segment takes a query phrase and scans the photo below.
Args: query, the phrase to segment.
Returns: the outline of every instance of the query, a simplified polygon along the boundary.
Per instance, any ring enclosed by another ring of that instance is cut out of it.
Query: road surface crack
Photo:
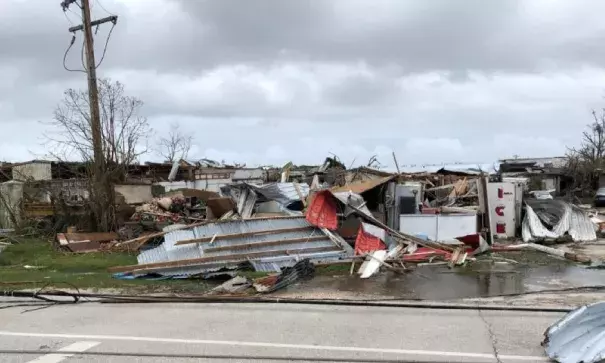
[[[492,326],[486,319],[483,315],[480,308],[479,310],[478,308],[478,314],[481,319],[484,323],[487,329],[490,338],[493,351],[497,363],[502,363],[502,362],[499,355],[498,347],[498,342],[494,332]]]

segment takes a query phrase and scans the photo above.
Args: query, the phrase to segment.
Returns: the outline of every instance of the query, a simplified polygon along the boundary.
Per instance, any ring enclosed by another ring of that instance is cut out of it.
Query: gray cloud
[[[563,153],[566,145],[575,144],[583,126],[590,121],[589,110],[602,105],[605,53],[601,50],[605,35],[600,17],[605,5],[595,1],[521,0],[499,1],[331,0],[254,0],[150,0],[143,2],[120,0],[92,0],[95,19],[108,15],[102,7],[120,16],[99,74],[125,82],[127,91],[145,101],[144,112],[160,135],[171,121],[178,121],[197,138],[193,157],[209,157],[253,163],[316,162],[332,151],[348,161],[366,159],[377,153],[389,165],[391,150],[398,152],[403,164],[482,159],[486,161],[513,155],[534,156]],[[0,130],[17,136],[0,147],[0,159],[26,159],[45,150],[40,144],[39,121],[47,121],[66,87],[86,87],[84,74],[63,70],[62,57],[71,37],[66,28],[80,21],[77,8],[63,15],[57,1],[0,1]],[[81,32],[66,62],[70,68],[81,68]],[[99,59],[110,27],[107,23],[95,35],[96,54]]]

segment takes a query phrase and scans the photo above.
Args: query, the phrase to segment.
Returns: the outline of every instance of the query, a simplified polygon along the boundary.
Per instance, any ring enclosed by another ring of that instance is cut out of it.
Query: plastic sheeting
[[[588,363],[602,362],[605,358],[605,301],[585,306],[583,306],[570,312],[546,330],[544,334],[545,338],[542,343],[549,358],[561,363],[575,363],[579,362]]]
[[[529,242],[547,239],[557,239],[569,234],[573,241],[593,241],[597,239],[594,223],[590,219],[588,215],[582,210],[577,207],[565,202],[556,200],[527,200],[525,217],[522,224],[522,237],[524,242]]]

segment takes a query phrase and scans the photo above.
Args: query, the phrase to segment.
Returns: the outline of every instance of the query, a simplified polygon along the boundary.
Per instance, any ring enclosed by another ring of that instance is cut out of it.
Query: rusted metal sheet
[[[68,243],[67,248],[71,251],[75,253],[81,253],[98,252],[101,248],[101,243],[98,241],[82,241],[78,242]]]
[[[343,186],[330,189],[332,193],[351,192],[358,194],[361,194],[365,192],[380,186],[396,178],[398,175],[392,175],[376,179],[359,182],[354,182],[350,184]]]

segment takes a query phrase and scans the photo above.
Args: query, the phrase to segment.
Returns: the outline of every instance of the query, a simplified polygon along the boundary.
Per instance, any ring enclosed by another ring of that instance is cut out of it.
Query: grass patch
[[[316,274],[321,275],[349,275],[351,267],[351,262],[347,262],[345,263],[337,263],[328,265],[318,266],[316,269]],[[362,261],[361,260],[356,262],[354,271],[357,271],[361,265]]]
[[[150,292],[198,292],[208,290],[209,284],[204,281],[195,279],[187,280],[168,280],[156,281],[143,279],[127,280],[114,279],[108,271],[108,267],[137,264],[135,254],[121,253],[96,253],[74,254],[55,250],[51,242],[38,239],[27,239],[7,247],[4,251],[0,252],[0,290],[11,290],[28,288],[35,289],[48,285],[59,288],[67,288],[66,283],[74,285],[79,288],[94,289],[119,289],[127,293]]]

